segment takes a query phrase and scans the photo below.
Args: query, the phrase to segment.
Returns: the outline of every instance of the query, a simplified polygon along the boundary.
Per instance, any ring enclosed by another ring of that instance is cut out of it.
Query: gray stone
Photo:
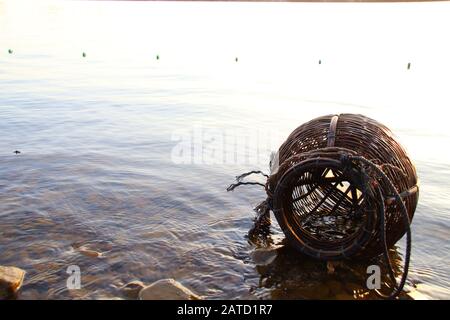
[[[200,297],[184,286],[178,282],[173,279],[163,279],[155,282],[148,286],[143,288],[139,293],[139,299],[142,300],[197,300],[201,299]]]
[[[277,250],[273,249],[268,249],[258,248],[260,249],[256,249],[251,253],[251,257],[254,263],[257,265],[265,266],[270,264],[276,259],[277,255]]]
[[[140,281],[134,280],[136,281],[132,281],[121,287],[120,289],[125,296],[131,299],[137,299],[139,295],[139,292],[146,286]]]

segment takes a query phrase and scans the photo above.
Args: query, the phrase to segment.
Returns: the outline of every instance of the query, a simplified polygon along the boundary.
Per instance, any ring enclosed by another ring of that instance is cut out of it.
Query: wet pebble
[[[71,247],[80,253],[88,257],[95,258],[104,256],[105,251],[109,251],[112,249],[112,245],[107,242],[97,241],[95,242],[82,244],[78,242],[79,243],[73,243]]]
[[[197,300],[201,299],[198,295],[192,292],[192,291],[173,279],[163,279],[155,282],[148,286],[143,288],[139,293],[139,299],[142,300]]]
[[[137,299],[139,296],[139,292],[146,286],[140,281],[134,280],[121,287],[120,290],[125,296],[131,299]]]
[[[8,266],[0,266],[0,298],[6,298],[13,295],[21,288],[26,272],[20,268]]]
[[[256,249],[250,254],[253,261],[256,265],[265,266],[270,264],[276,259],[277,255],[277,251],[273,249]]]
[[[88,257],[95,258],[96,258],[101,256],[101,253],[96,251],[87,249],[82,247],[78,248],[78,250],[81,254],[82,254]]]

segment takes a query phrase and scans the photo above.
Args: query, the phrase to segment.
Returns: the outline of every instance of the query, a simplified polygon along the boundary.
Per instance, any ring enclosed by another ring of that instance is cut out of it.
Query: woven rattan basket
[[[353,258],[371,258],[383,254],[392,284],[389,295],[378,290],[374,290],[381,298],[395,298],[399,296],[406,282],[409,266],[412,242],[410,224],[417,205],[419,193],[418,180],[415,168],[405,151],[388,128],[374,120],[358,114],[326,115],[312,120],[295,129],[281,146],[270,162],[271,174],[267,175],[260,171],[251,171],[236,177],[237,181],[226,189],[230,191],[241,185],[260,185],[265,187],[268,198],[255,208],[257,215],[254,226],[249,233],[250,239],[269,234],[271,210],[274,214],[289,243],[303,253],[318,259],[329,261]],[[403,271],[399,284],[396,278],[388,251],[406,232],[406,242]],[[267,179],[266,183],[242,181],[251,174],[263,174]]]
[[[272,172],[266,185],[266,189],[272,209],[280,226],[291,244],[302,252],[314,257],[327,260],[340,259],[355,256],[369,257],[380,254],[384,248],[383,237],[385,232],[386,247],[391,247],[405,234],[408,222],[402,215],[405,208],[410,222],[413,216],[418,200],[418,181],[415,168],[405,151],[388,128],[374,120],[361,115],[351,114],[342,114],[319,117],[304,124],[293,131],[277,152],[278,164],[272,165]]]

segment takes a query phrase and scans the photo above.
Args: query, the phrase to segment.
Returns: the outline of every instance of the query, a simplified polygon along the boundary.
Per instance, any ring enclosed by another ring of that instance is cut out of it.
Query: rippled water
[[[270,151],[275,150],[295,127],[314,117],[325,114],[347,112],[363,113],[386,124],[398,135],[416,164],[421,183],[421,197],[413,224],[413,255],[405,297],[442,299],[450,297],[449,283],[450,191],[450,132],[448,123],[450,51],[445,39],[450,28],[450,3],[401,4],[199,3],[56,1],[0,1],[0,265],[15,265],[28,271],[19,299],[124,298],[119,289],[124,283],[137,279],[147,283],[171,276],[206,298],[371,298],[364,286],[368,262],[348,262],[329,275],[325,264],[300,256],[283,244],[284,237],[274,220],[269,242],[251,243],[246,237],[254,215],[252,208],[265,198],[263,190],[253,186],[229,194],[225,190],[237,174],[253,169],[267,170]],[[195,161],[195,147],[208,147],[217,136],[238,140],[249,139],[243,148],[225,148],[222,153],[232,161]],[[67,266],[79,265],[82,272],[82,290],[66,290]],[[184,137],[195,146],[189,161],[178,161],[174,152]],[[391,254],[401,266],[403,242]]]

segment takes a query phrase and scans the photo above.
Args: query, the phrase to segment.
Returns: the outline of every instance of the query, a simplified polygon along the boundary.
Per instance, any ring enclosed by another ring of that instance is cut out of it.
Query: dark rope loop
[[[406,229],[406,251],[403,271],[400,282],[397,286],[397,284],[390,259],[386,241],[385,224],[385,209],[384,205],[385,199],[378,187],[378,194],[381,204],[380,212],[381,214],[381,224],[380,228],[382,232],[382,240],[384,249],[383,253],[387,263],[388,264],[389,274],[391,278],[395,283],[393,291],[388,295],[386,295],[377,290],[375,292],[381,297],[385,299],[396,299],[402,291],[406,282],[409,268],[411,252],[411,234],[410,221],[407,209],[399,193],[389,177],[383,172],[382,167],[361,156],[349,156],[349,159],[357,161],[369,167],[382,179],[386,182],[398,203],[400,204],[404,222]]]
[[[268,180],[269,176],[270,175],[268,175],[263,172],[259,170],[255,170],[253,171],[249,171],[251,172],[244,173],[238,176],[236,176],[236,181],[240,182],[243,178],[252,174],[260,174],[267,178]]]
[[[242,182],[242,179],[252,174],[260,174],[264,176],[268,179],[269,179],[269,175],[265,174],[265,173],[259,170],[254,170],[242,174],[238,176],[236,176],[236,179],[237,183],[231,184],[227,189],[227,191],[232,191],[237,187],[241,185],[259,185],[264,187],[265,188],[266,188],[266,184],[261,183],[257,182]]]
[[[241,182],[241,181],[234,184],[231,184],[227,189],[227,191],[232,191],[237,187],[241,185],[259,185],[263,187],[265,187],[265,184],[257,182]]]
[[[395,288],[398,288],[397,280],[393,271],[392,264],[389,255],[389,250],[387,246],[386,233],[385,199],[382,192],[380,188],[377,188],[377,193],[380,204],[380,232],[382,239],[383,251],[383,255],[388,267],[389,276],[391,280],[394,284]],[[379,290],[374,291],[381,297],[386,298],[386,296],[382,294]]]

